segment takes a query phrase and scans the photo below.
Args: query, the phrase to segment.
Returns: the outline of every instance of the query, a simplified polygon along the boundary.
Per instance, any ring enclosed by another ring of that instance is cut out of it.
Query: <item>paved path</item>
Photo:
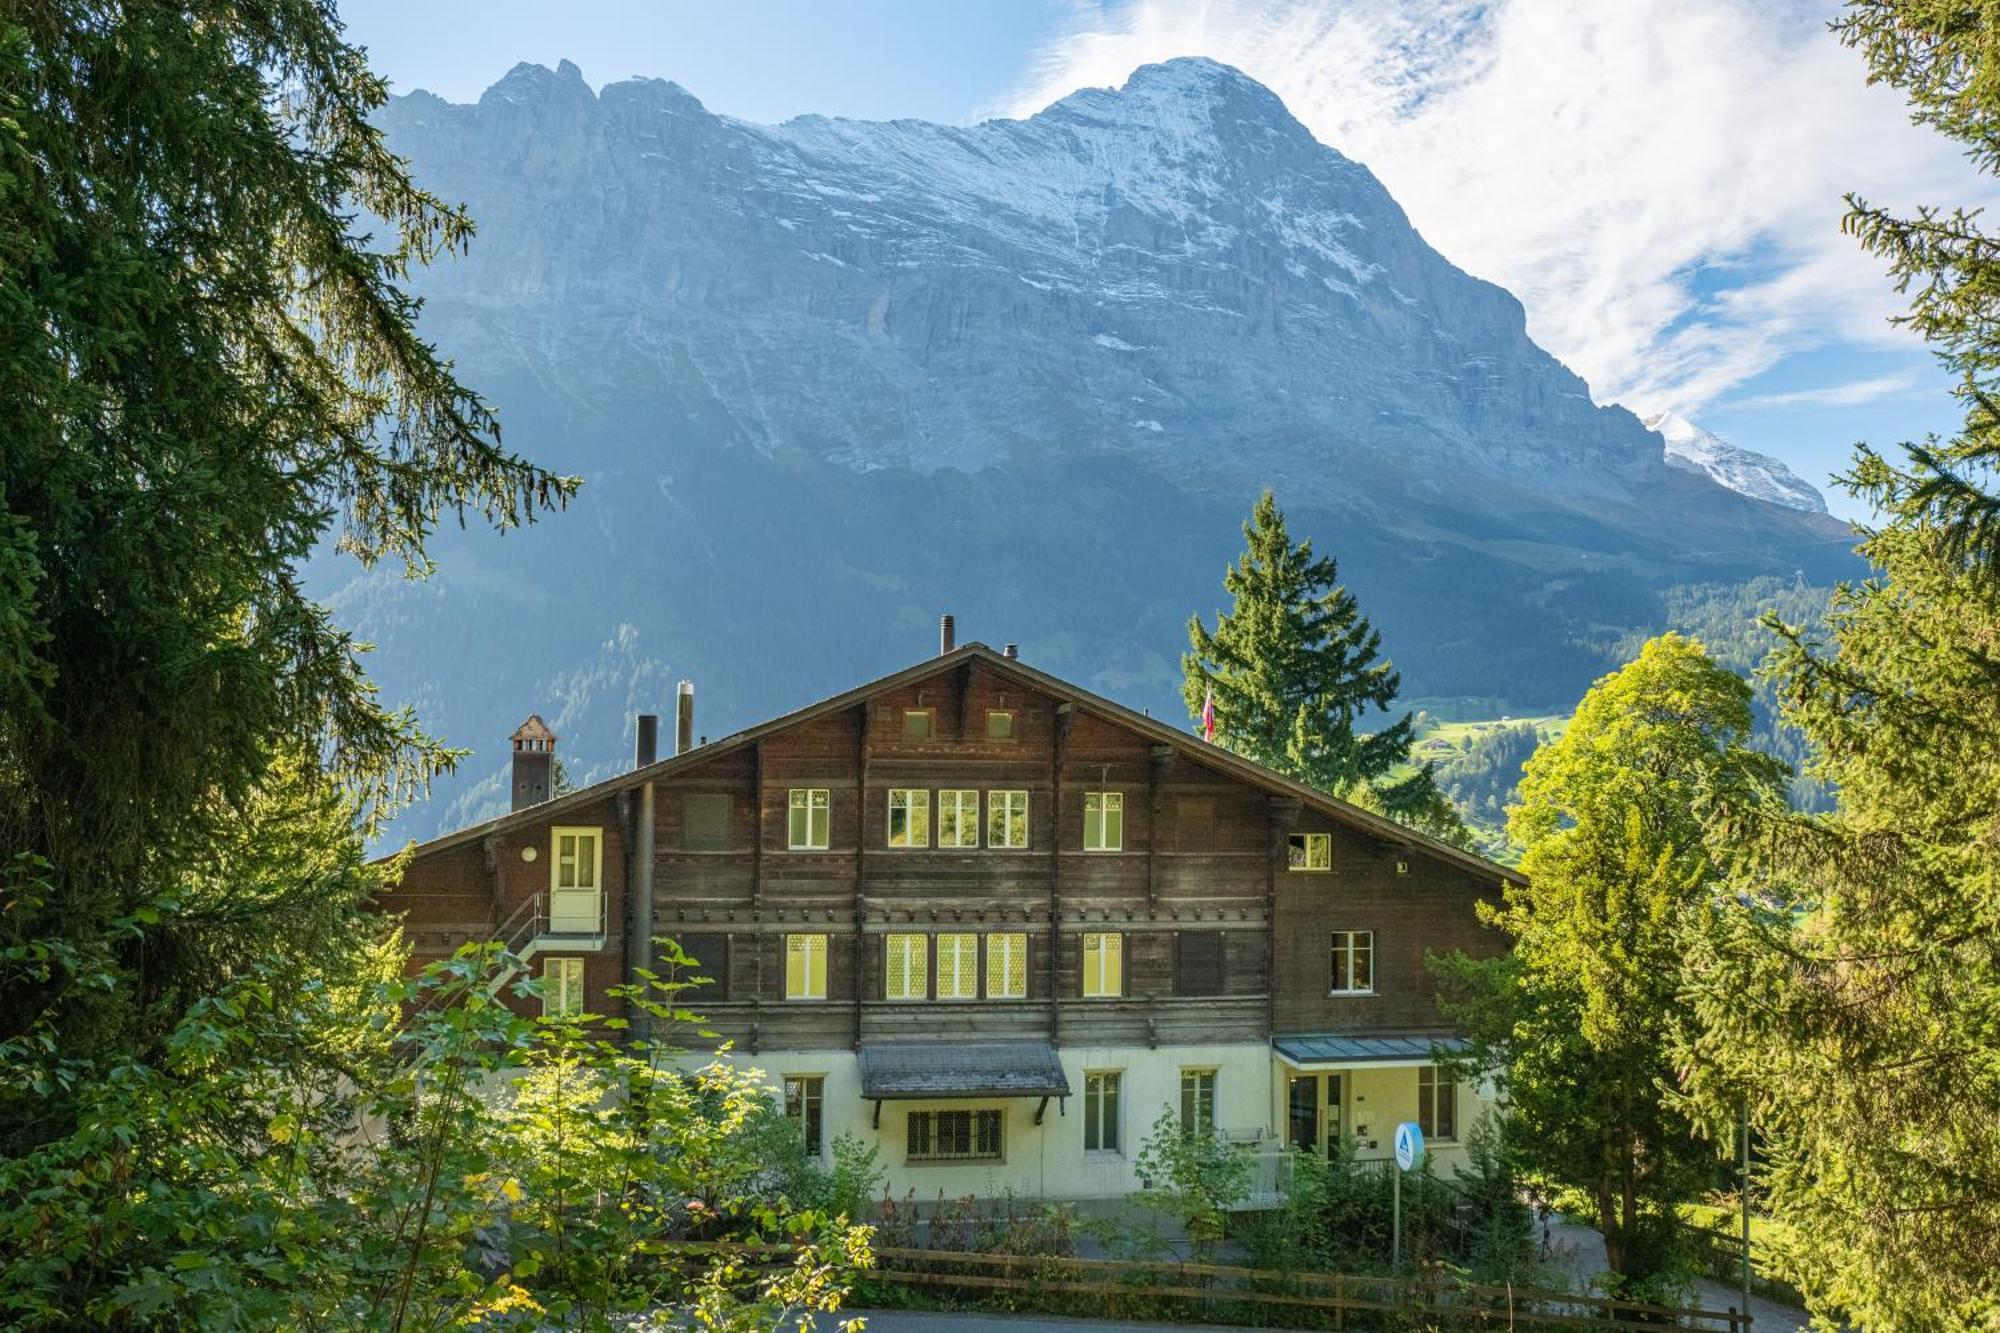
[[[814,1328],[820,1333],[834,1333],[843,1317],[865,1316],[867,1333],[920,1333],[934,1329],[963,1333],[1072,1333],[1159,1333],[1163,1330],[1180,1330],[1189,1333],[1243,1333],[1240,1326],[1116,1321],[1029,1314],[1011,1314],[978,1312],[950,1313],[923,1311],[878,1311],[856,1310],[837,1316],[818,1316]]]
[[[1582,1289],[1606,1268],[1604,1244],[1601,1234],[1591,1227],[1563,1219],[1559,1214],[1550,1224],[1548,1230],[1552,1252],[1571,1277],[1576,1288]],[[1753,1294],[1749,1306],[1753,1333],[1803,1333],[1812,1326],[1805,1311]],[[1700,1309],[1718,1311],[1744,1307],[1741,1289],[1705,1277],[1698,1279],[1692,1303]]]

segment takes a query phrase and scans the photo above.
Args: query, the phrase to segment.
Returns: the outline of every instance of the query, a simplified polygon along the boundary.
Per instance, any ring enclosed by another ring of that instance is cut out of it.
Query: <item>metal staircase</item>
[[[563,930],[555,928],[548,913],[545,895],[538,892],[526,900],[492,932],[491,939],[502,946],[501,962],[494,972],[477,984],[477,989],[490,1000],[525,969],[538,952],[599,952],[606,943],[607,896],[598,894],[596,920],[583,930],[574,929],[575,922],[565,922]],[[455,1002],[474,988],[466,984],[449,984],[435,988],[409,1013],[412,1018],[439,1006]]]

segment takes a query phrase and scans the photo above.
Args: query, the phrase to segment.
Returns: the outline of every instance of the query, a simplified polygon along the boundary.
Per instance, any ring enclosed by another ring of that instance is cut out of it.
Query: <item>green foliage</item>
[[[87,1083],[156,1064],[195,1003],[242,977],[287,994],[320,972],[336,985],[350,949],[382,931],[355,916],[367,890],[353,835],[454,757],[376,700],[359,667],[359,647],[302,593],[297,564],[336,528],[347,551],[424,570],[424,538],[444,515],[511,525],[565,499],[572,485],[500,449],[492,415],[414,332],[415,305],[400,286],[411,266],[467,243],[470,222],[411,183],[368,119],[386,95],[324,2],[154,7],[39,0],[0,13],[0,426],[0,848],[34,866],[33,883],[11,876],[0,917],[0,1032],[12,1076],[0,1080],[0,1153],[32,1152],[74,1130]],[[347,802],[348,825],[318,816],[332,802]]]
[[[1689,933],[1714,899],[1716,874],[1696,811],[1711,799],[1746,801],[1767,793],[1782,773],[1775,761],[1749,750],[1750,689],[1744,680],[1716,666],[1696,644],[1671,633],[1647,644],[1635,661],[1592,687],[1565,733],[1530,759],[1509,830],[1527,848],[1521,866],[1531,882],[1507,887],[1502,908],[1483,914],[1515,939],[1514,952],[1496,959],[1441,958],[1436,965],[1475,1047],[1474,1064],[1495,1069],[1519,1131],[1514,1138],[1524,1168],[1589,1196],[1621,1291],[1634,1297],[1670,1296],[1684,1268],[1675,1209],[1705,1188],[1712,1153],[1669,1091],[1677,1080],[1668,1045],[1686,969]]]
[[[1251,1161],[1248,1151],[1213,1134],[1185,1131],[1172,1107],[1163,1109],[1135,1159],[1136,1170],[1147,1187],[1144,1196],[1176,1217],[1182,1223],[1196,1256],[1208,1253],[1223,1236],[1229,1208],[1247,1196],[1251,1181]]]
[[[1523,1203],[1500,1121],[1485,1115],[1467,1139],[1469,1169],[1447,1182],[1434,1174],[1428,1162],[1417,1172],[1405,1174],[1402,1181],[1403,1261],[1406,1268],[1454,1267],[1475,1281],[1560,1289],[1559,1273],[1538,1259],[1531,1210]],[[1295,1152],[1280,1207],[1256,1221],[1244,1239],[1250,1266],[1284,1272],[1390,1273],[1394,1224],[1392,1163],[1357,1164],[1351,1140],[1341,1139],[1332,1158]]]
[[[1697,1019],[1683,1036],[1697,1107],[1720,1125],[1746,1099],[1763,1140],[1763,1205],[1786,1224],[1773,1243],[1779,1269],[1821,1314],[1862,1327],[1936,1331],[2000,1324],[2000,846],[2000,493],[1992,486],[2000,449],[2000,338],[1994,334],[2000,251],[1975,210],[1926,208],[1901,216],[1852,196],[1845,226],[1912,297],[1906,322],[1956,375],[1965,422],[1956,437],[1904,446],[1902,462],[1863,446],[1844,484],[1880,518],[1859,547],[1878,574],[1836,590],[1823,625],[1773,622],[1782,643],[1767,672],[1785,719],[1814,745],[1810,774],[1839,791],[1839,810],[1817,818],[1731,802],[1713,812],[1711,834],[1729,852],[1740,902],[1705,943],[1690,996]],[[1918,121],[1960,142],[1980,172],[2000,174],[2000,4],[1857,0],[1834,26],[1866,58],[1871,79],[1900,89]]]
[[[1244,529],[1247,550],[1223,576],[1233,609],[1218,616],[1212,633],[1197,615],[1188,624],[1190,651],[1183,655],[1184,700],[1197,722],[1211,688],[1215,699],[1216,742],[1301,782],[1371,807],[1465,846],[1464,826],[1436,788],[1430,765],[1398,778],[1394,771],[1407,763],[1415,730],[1408,714],[1371,734],[1356,728],[1393,704],[1401,680],[1389,661],[1380,657],[1380,639],[1349,591],[1339,584],[1335,560],[1314,555],[1310,539],[1293,544],[1271,491],[1263,493]]]
[[[593,1329],[660,1303],[690,1308],[711,1328],[767,1328],[801,1300],[831,1310],[866,1253],[867,1233],[768,1195],[750,1124],[772,1101],[758,1078],[718,1061],[688,1072],[664,1042],[610,1043],[581,1020],[522,1020],[491,996],[516,967],[492,946],[468,948],[409,983],[385,979],[365,997],[308,987],[303,1008],[294,993],[251,977],[194,1006],[173,1034],[161,1065],[131,1063],[83,1092],[89,1114],[72,1136],[0,1165],[0,1322],[28,1328],[157,1321],[220,1329],[441,1327],[523,1313]],[[776,1286],[706,1263],[689,1272],[671,1258],[674,1241],[723,1237],[804,1241],[810,1260]],[[689,1018],[671,1002],[676,983],[652,981],[627,997],[666,1033]],[[407,1027],[398,1018],[401,1002],[417,1009]]]

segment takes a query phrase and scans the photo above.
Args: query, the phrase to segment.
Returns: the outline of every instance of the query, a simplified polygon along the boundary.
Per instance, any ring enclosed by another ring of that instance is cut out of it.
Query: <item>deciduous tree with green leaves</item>
[[[1522,1167],[1589,1198],[1620,1291],[1641,1299],[1669,1296],[1684,1272],[1676,1205],[1697,1198],[1708,1182],[1715,1153],[1673,1093],[1678,1079],[1670,1048],[1691,932],[1711,909],[1720,879],[1696,810],[1709,799],[1767,797],[1783,774],[1781,764],[1747,747],[1753,724],[1749,683],[1718,666],[1692,641],[1670,633],[1645,644],[1636,660],[1591,687],[1565,734],[1529,759],[1508,831],[1526,850],[1520,867],[1530,882],[1506,888],[1502,905],[1481,914],[1514,940],[1511,954],[1481,961],[1458,955],[1436,961],[1453,1013],[1473,1038],[1473,1064],[1496,1075],[1509,1105]]]
[[[1315,555],[1310,539],[1293,543],[1272,492],[1266,490],[1244,527],[1246,550],[1223,577],[1233,603],[1209,631],[1198,614],[1188,622],[1190,649],[1183,657],[1184,699],[1197,724],[1212,690],[1216,719],[1215,742],[1320,790],[1369,806],[1464,846],[1471,842],[1462,821],[1437,788],[1431,764],[1397,775],[1409,763],[1415,724],[1408,713],[1371,733],[1360,728],[1376,714],[1390,711],[1401,681],[1353,594],[1339,583],[1335,560]]]

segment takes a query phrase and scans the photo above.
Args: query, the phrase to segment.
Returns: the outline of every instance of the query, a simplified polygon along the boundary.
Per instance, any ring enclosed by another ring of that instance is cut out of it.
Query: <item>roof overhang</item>
[[[1348,1068],[1359,1066],[1382,1067],[1414,1067],[1435,1064],[1440,1055],[1458,1055],[1470,1048],[1466,1038],[1448,1034],[1421,1034],[1388,1036],[1302,1033],[1273,1036],[1272,1047],[1275,1055],[1287,1066],[1304,1071]]]
[[[1422,849],[1431,856],[1494,882],[1527,883],[1522,873],[1292,780],[1219,746],[1001,654],[976,641],[725,738],[620,774],[578,791],[446,834],[396,853],[423,856],[474,843],[531,823],[540,823],[755,742],[784,729],[859,704],[873,695],[974,661],[1158,742],[1173,746],[1190,759],[1263,788],[1272,795],[1293,798],[1387,844]],[[378,858],[378,864],[394,860],[391,855]]]
[[[870,1100],[924,1100],[1031,1097],[1067,1097],[1071,1091],[1054,1045],[1046,1041],[937,1042],[895,1041],[863,1043],[858,1053],[863,1097]]]

